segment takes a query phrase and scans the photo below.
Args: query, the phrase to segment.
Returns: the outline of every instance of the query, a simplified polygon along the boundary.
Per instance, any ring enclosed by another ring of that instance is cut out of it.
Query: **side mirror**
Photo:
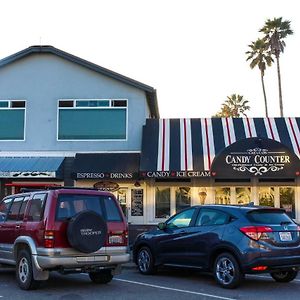
[[[158,223],[157,227],[161,230],[165,230],[167,227],[166,223],[162,222],[160,223]]]

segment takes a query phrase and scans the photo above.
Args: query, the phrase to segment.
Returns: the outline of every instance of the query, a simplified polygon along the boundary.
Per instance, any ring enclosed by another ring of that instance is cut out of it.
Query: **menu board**
[[[143,216],[143,189],[132,189],[131,192],[131,216]]]

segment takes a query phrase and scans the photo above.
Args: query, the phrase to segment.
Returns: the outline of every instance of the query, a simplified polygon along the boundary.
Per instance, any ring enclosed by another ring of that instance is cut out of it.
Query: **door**
[[[190,225],[197,210],[196,208],[191,208],[181,212],[177,214],[166,222],[166,227],[164,230],[164,234],[160,235],[160,237],[157,245],[158,247],[158,252],[162,262],[166,263],[179,265],[183,265],[187,264],[187,245],[192,242],[188,241],[194,237],[190,233]]]
[[[13,248],[14,242],[16,238],[16,231],[19,227],[18,222],[18,217],[20,208],[24,197],[17,197],[15,198],[11,198],[3,200],[3,205],[6,206],[6,215],[4,220],[0,224],[0,244],[1,258],[11,260],[13,260]],[[2,217],[3,219],[3,214]]]
[[[188,250],[187,251],[187,259],[190,265],[196,265],[194,266],[204,267],[204,268],[208,266],[209,257],[212,250],[216,247],[222,242],[222,238],[225,227],[224,225],[228,223],[230,217],[226,213],[219,210],[207,208],[201,208],[196,220],[195,225],[189,228],[189,234],[194,237],[188,240],[186,245]]]

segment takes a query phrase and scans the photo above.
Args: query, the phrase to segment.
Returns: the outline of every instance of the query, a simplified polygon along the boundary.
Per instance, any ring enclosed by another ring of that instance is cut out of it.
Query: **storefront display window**
[[[281,187],[279,188],[280,202],[280,207],[286,210],[287,213],[290,217],[295,218],[295,189],[292,187]]]
[[[259,205],[264,206],[269,206],[274,207],[274,202],[275,198],[274,187],[260,187],[259,190]]]
[[[191,188],[187,187],[180,187],[176,189],[176,213],[182,210],[191,206]]]
[[[215,193],[215,203],[218,204],[230,204],[230,188],[228,187],[219,187],[221,188],[216,188]]]
[[[170,216],[170,188],[160,187],[156,187],[155,198],[155,218],[166,218]]]
[[[202,205],[204,205],[207,197],[207,188],[203,187],[201,187],[200,189],[199,187],[198,194],[201,206]]]
[[[251,188],[249,187],[237,187],[236,190],[236,203],[240,205],[248,204],[250,202],[251,196]]]

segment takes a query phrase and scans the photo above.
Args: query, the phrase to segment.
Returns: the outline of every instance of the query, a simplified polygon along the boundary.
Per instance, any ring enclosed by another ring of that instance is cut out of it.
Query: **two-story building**
[[[143,201],[143,185],[138,181],[142,134],[142,128],[148,118],[158,118],[159,114],[155,89],[149,86],[94,64],[75,56],[50,46],[33,46],[10,56],[0,61],[0,171],[1,195],[19,191],[21,187],[36,188],[52,185],[64,185],[93,186],[95,182],[98,188],[107,189],[116,193],[130,221],[136,222],[129,212],[131,196]]]

